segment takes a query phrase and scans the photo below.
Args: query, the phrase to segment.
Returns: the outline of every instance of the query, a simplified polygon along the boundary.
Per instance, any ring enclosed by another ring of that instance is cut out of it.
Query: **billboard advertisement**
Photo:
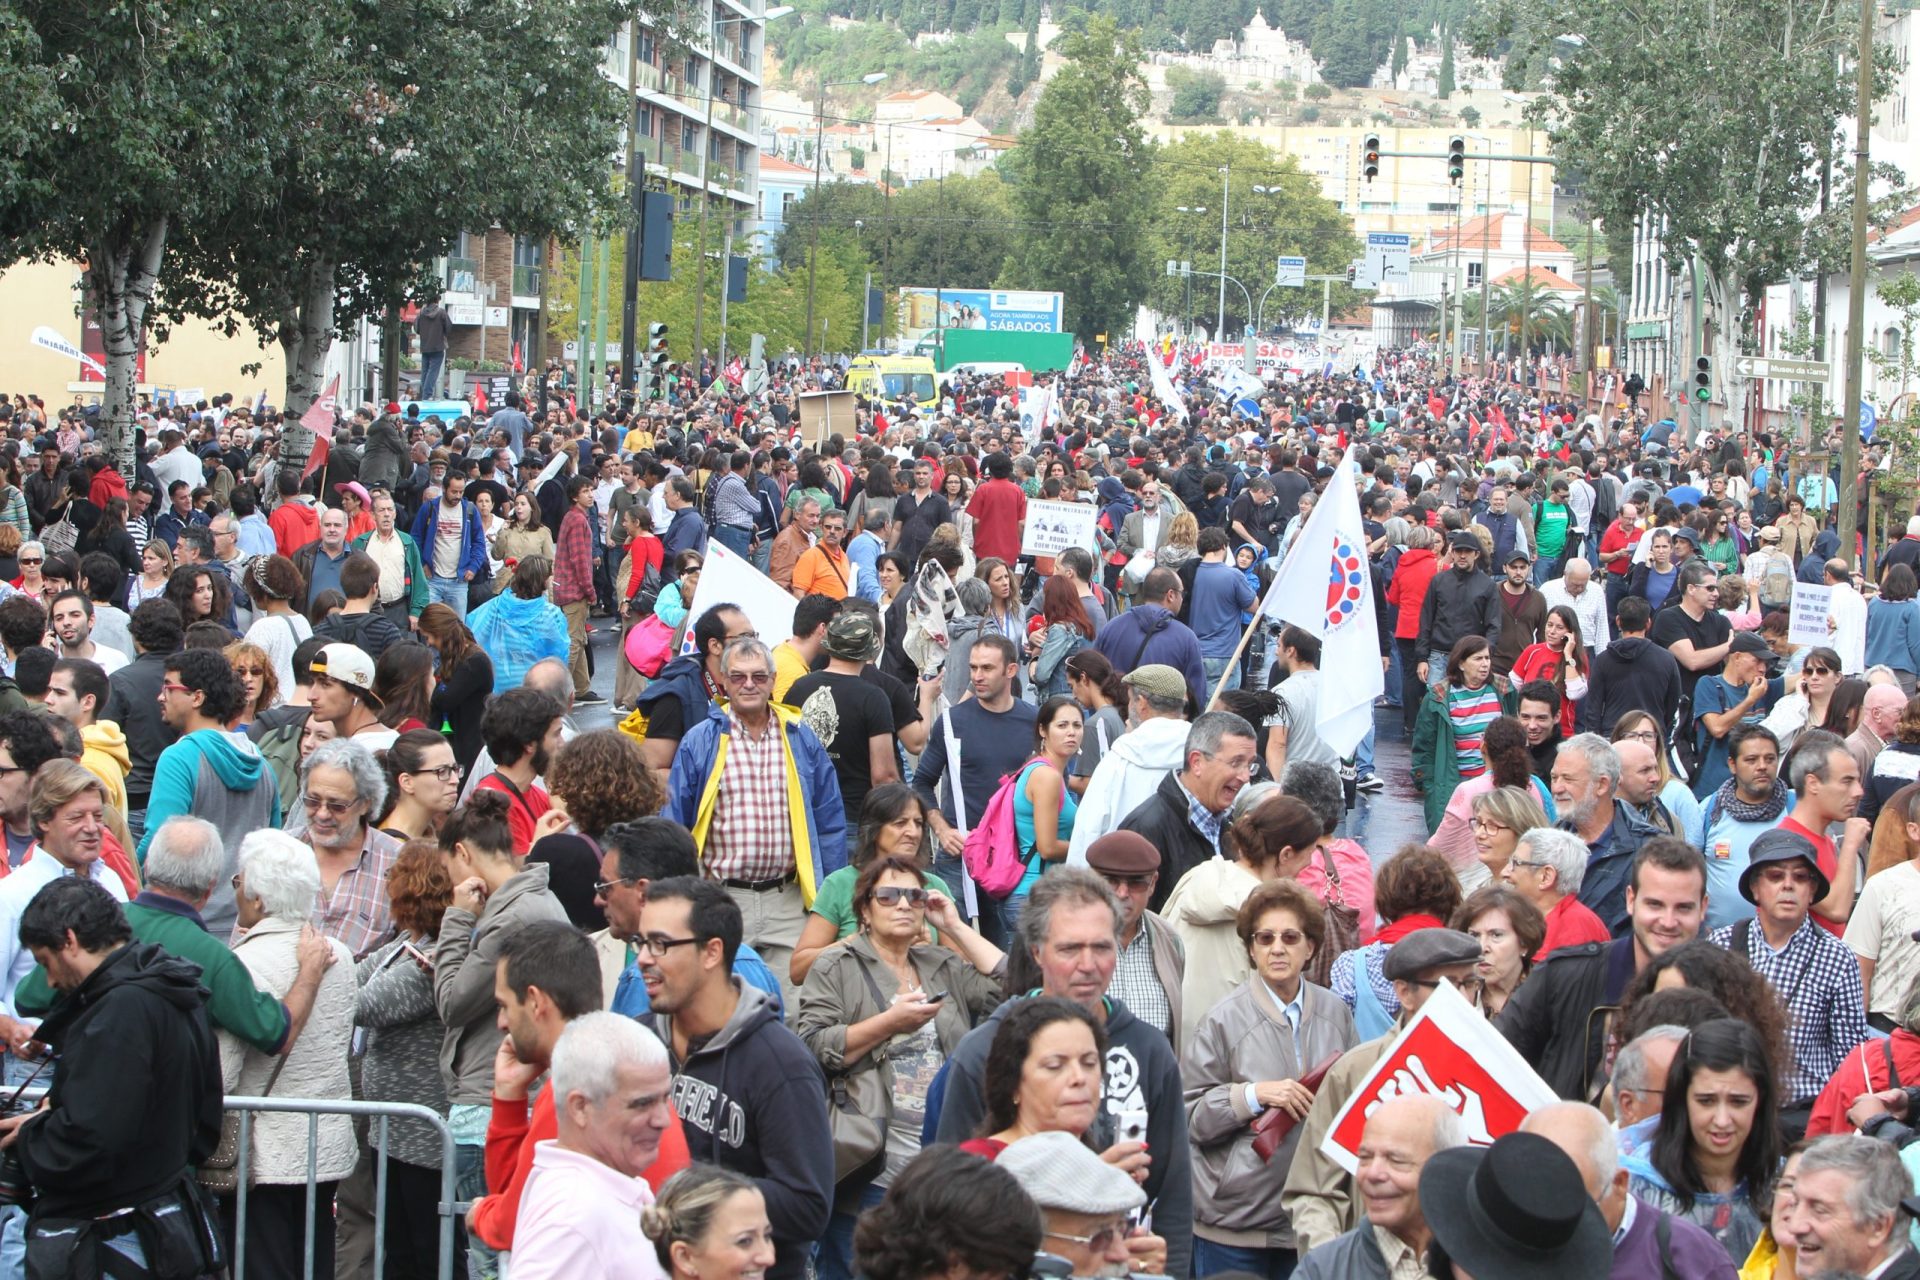
[[[1063,318],[1063,294],[1056,292],[910,287],[899,290],[899,338],[909,347],[929,338],[939,329],[951,329],[1061,333]]]

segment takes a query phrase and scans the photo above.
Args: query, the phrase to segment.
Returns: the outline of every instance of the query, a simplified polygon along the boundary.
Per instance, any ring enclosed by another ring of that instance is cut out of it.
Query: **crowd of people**
[[[585,417],[559,401],[443,423],[396,402],[347,415],[323,455],[298,419],[222,401],[149,414],[127,475],[83,411],[0,403],[0,833],[0,1030],[9,1087],[50,1086],[44,1106],[0,1118],[0,1275],[440,1276],[448,1173],[454,1275],[911,1280],[976,1276],[1644,1277],[1912,1277],[1920,1063],[1920,515],[1889,546],[1867,546],[1821,474],[1794,477],[1788,442],[1738,429],[1697,439],[1628,403],[1589,413],[1519,384],[1450,381],[1418,350],[1361,370],[1268,381],[1249,417],[1198,373],[1168,396],[1132,347],[1059,376],[1059,417],[1022,427],[1016,388],[958,376],[937,411],[863,400],[851,435],[804,439],[792,395],[836,373],[794,361],[756,398],[691,365],[638,410]],[[1331,485],[1352,477],[1365,525],[1384,687],[1371,732],[1347,754],[1321,736],[1323,644],[1268,588]],[[1371,1109],[1347,1163],[1326,1144],[1336,1117],[1443,983],[1476,1008],[1559,1099],[1492,1142],[1443,1095],[1408,1091]],[[738,556],[794,600],[787,634],[762,634],[753,604],[699,591],[708,555]],[[1092,545],[1030,555],[1022,528],[1034,500],[1092,507]],[[1350,835],[1353,808],[1392,800],[1421,810],[1425,840],[1370,850]],[[1825,587],[1824,644],[1790,619],[1795,584]],[[423,1106],[442,1120],[353,1121],[349,1101]],[[223,1096],[301,1100],[322,1112],[224,1112]],[[1375,768],[1379,738],[1408,741],[1408,777]]]

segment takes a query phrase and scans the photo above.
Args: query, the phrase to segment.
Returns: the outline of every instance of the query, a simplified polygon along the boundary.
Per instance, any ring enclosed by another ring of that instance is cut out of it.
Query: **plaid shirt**
[[[315,910],[314,924],[327,936],[344,943],[358,960],[388,942],[397,934],[388,909],[387,876],[401,846],[398,841],[369,825],[361,854],[355,863],[339,876],[330,894],[323,885]]]
[[[557,542],[551,593],[556,604],[563,605],[591,600],[594,594],[591,530],[585,513],[576,506],[568,510],[562,521]]]
[[[796,872],[788,802],[784,733],[776,716],[770,714],[765,732],[757,737],[748,733],[736,718],[729,717],[728,737],[713,817],[701,859],[704,873],[714,879],[764,880]]]
[[[1863,988],[1857,960],[1843,942],[1808,919],[1779,952],[1770,947],[1757,921],[1750,925],[1746,959],[1785,1001],[1790,1015],[1789,1041],[1795,1062],[1781,1094],[1783,1104],[1805,1103],[1818,1096],[1852,1050],[1867,1038]],[[1711,931],[1707,941],[1723,948],[1732,949],[1734,924]]]
[[[1178,784],[1187,802],[1189,819],[1195,828],[1208,839],[1216,854],[1220,854],[1220,842],[1223,826],[1223,818],[1207,809],[1182,782]]]
[[[1143,920],[1132,942],[1120,949],[1107,993],[1119,999],[1143,1022],[1165,1032],[1171,1031],[1171,1008],[1154,967],[1149,929]]]

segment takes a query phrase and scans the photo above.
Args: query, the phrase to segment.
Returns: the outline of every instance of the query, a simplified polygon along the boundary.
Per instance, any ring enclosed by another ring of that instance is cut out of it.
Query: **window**
[[[651,106],[642,106],[638,113],[637,131],[639,136],[650,138],[654,135],[654,112]]]
[[[688,150],[697,147],[698,130],[692,122],[683,121],[681,133],[681,149]]]
[[[537,239],[517,234],[514,238],[513,253],[513,263],[517,266],[540,266],[543,261],[543,246]]]
[[[1880,346],[1882,356],[1889,358],[1897,358],[1900,352],[1902,336],[1901,331],[1897,326],[1890,326],[1882,333]]]
[[[1469,287],[1478,287],[1481,277],[1481,263],[1470,260],[1467,264],[1467,283]]]

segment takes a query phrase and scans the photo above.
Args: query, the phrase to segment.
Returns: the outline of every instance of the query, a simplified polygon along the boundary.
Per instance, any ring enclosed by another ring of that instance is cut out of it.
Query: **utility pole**
[[[1873,100],[1873,42],[1875,6],[1872,0],[1861,0],[1857,69],[1852,240],[1846,357],[1845,399],[1841,407],[1842,452],[1837,522],[1842,555],[1850,567],[1857,566],[1857,488],[1860,438],[1859,419],[1864,387],[1863,352],[1864,308],[1867,271],[1866,239],[1868,222],[1870,129]]]
[[[1224,327],[1224,313],[1226,297],[1228,217],[1228,205],[1230,190],[1230,165],[1223,165],[1220,170],[1223,181],[1221,208],[1221,225],[1219,259],[1219,271],[1221,275],[1215,336],[1214,341],[1226,341]]]
[[[623,392],[636,389],[635,375],[637,343],[637,296],[642,248],[642,200],[644,188],[644,163],[639,141],[641,112],[637,74],[640,27],[638,19],[631,19],[628,26],[629,57],[627,83],[626,177],[629,208],[625,244],[621,310],[620,385]],[[585,313],[583,309],[582,355],[585,347]],[[582,280],[586,278],[587,266],[583,255]],[[590,389],[585,403],[592,404]],[[585,371],[584,362],[578,368]]]

